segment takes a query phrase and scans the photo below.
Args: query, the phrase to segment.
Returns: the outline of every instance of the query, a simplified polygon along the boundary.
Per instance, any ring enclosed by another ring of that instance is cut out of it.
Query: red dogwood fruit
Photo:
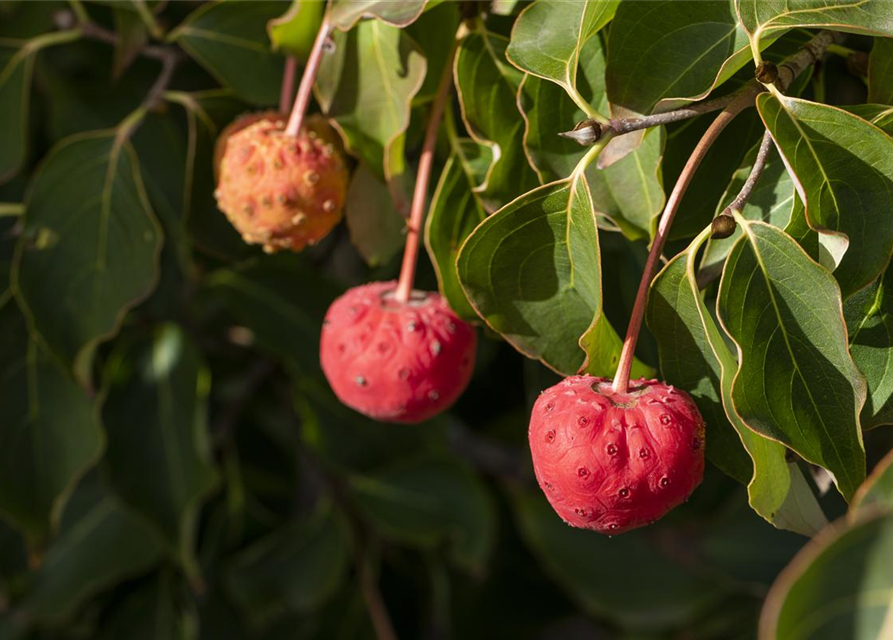
[[[331,305],[326,315],[321,335],[320,358],[322,368],[334,392],[344,404],[370,417],[387,422],[417,423],[434,416],[452,404],[467,386],[473,370],[477,337],[475,330],[456,316],[438,293],[414,291],[406,303],[395,300],[396,281],[370,283],[349,290]]]
[[[687,499],[702,480],[704,465],[704,423],[693,401],[688,394],[656,380],[632,380],[626,393],[614,393],[611,380],[584,375],[569,377],[543,392],[534,405],[529,430],[529,440],[536,477],[550,504],[568,524],[609,534],[621,533],[653,522]]]

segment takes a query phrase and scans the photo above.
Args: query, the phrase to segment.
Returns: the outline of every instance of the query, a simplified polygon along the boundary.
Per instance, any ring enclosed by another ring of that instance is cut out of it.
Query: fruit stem
[[[286,58],[281,87],[279,107],[279,113],[284,114],[289,110],[292,104],[292,98],[294,91],[297,63],[295,56],[289,55]]]
[[[452,84],[453,64],[459,40],[455,39],[445,64],[431,110],[417,172],[411,207],[404,255],[395,296],[396,301],[404,303],[408,301],[412,290],[418,258],[421,231],[430,176],[432,168],[439,127]]]
[[[333,30],[327,14],[323,19],[309,55],[285,132],[288,136],[297,136],[299,132],[310,101],[312,90],[322,59],[325,43]]]
[[[728,124],[742,111],[753,104],[759,88],[755,87],[751,91],[741,94],[719,114],[700,139],[679,176],[661,216],[656,234],[651,246],[637,292],[626,336],[623,345],[617,371],[611,387],[615,393],[627,393],[630,373],[636,345],[641,329],[647,298],[648,290],[674,218],[683,197],[698,167],[711,147]]]

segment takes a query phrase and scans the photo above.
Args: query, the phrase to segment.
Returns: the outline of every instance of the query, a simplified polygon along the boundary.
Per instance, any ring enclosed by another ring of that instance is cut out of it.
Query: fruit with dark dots
[[[557,514],[570,525],[612,535],[652,523],[686,500],[702,480],[704,467],[704,423],[696,406],[688,394],[656,380],[632,380],[626,393],[613,392],[611,380],[586,375],[570,376],[541,394],[533,407],[528,436],[535,473],[540,486]]]
[[[220,210],[224,213],[246,242],[262,244],[267,252],[289,249],[299,251],[323,238],[341,220],[348,180],[348,172],[335,134],[322,118],[310,117],[298,136],[285,135],[285,118],[274,112],[264,112],[247,116],[231,124],[220,136],[215,154],[218,184],[215,193]]]
[[[473,372],[477,337],[474,328],[457,317],[438,293],[413,291],[407,303],[395,299],[396,282],[376,282],[351,289],[335,301],[327,312],[322,331],[320,353],[321,366],[334,392],[344,404],[367,416],[386,422],[417,423],[430,418],[452,405],[465,389]]]

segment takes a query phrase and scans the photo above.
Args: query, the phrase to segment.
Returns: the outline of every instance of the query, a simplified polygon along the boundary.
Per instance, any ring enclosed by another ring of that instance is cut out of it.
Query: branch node
[[[603,133],[602,126],[594,120],[589,119],[577,123],[571,131],[561,132],[558,135],[564,138],[572,140],[583,146],[589,146],[594,144],[600,140]]]
[[[756,80],[765,85],[774,83],[778,78],[779,69],[772,61],[763,61],[756,67],[755,74]]]

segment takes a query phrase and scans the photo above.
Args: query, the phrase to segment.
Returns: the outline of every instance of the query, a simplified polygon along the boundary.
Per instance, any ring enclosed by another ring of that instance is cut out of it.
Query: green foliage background
[[[315,87],[315,105],[340,132],[353,165],[345,223],[304,254],[266,255],[244,244],[215,207],[212,160],[215,137],[236,115],[277,105],[286,53],[305,59],[326,6],[313,1],[1,1],[0,25],[0,640],[382,638],[383,611],[400,638],[837,639],[893,638],[893,436],[893,305],[887,284],[893,238],[893,3],[888,0],[506,2],[334,1],[328,9],[336,29]],[[636,117],[727,94],[752,80],[754,58],[782,62],[825,28],[850,33],[780,95],[765,93],[720,136],[683,198],[665,264],[653,283],[635,373],[658,375],[693,394],[707,421],[707,477],[692,499],[654,526],[612,538],[566,527],[551,510],[534,482],[525,438],[529,409],[540,390],[579,370],[612,376],[647,249],[668,194],[712,114],[616,138],[592,164],[586,149],[556,135],[588,117]],[[459,315],[481,326],[478,366],[470,388],[452,410],[418,427],[375,424],[339,404],[323,378],[317,361],[320,321],[332,300],[355,283],[395,278],[425,120],[457,29],[461,36],[432,181],[419,288],[440,289]],[[748,175],[765,128],[775,141],[769,161],[731,239],[710,240],[708,222],[735,196]]]

